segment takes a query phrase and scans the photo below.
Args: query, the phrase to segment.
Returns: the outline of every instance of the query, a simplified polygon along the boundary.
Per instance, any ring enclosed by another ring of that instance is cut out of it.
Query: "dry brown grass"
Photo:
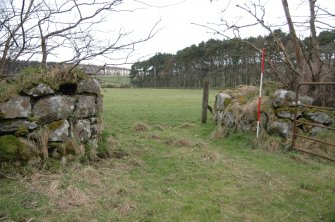
[[[195,124],[191,123],[184,123],[180,125],[179,128],[186,129],[190,129],[195,128]]]
[[[144,132],[149,131],[150,128],[149,125],[148,125],[144,123],[136,123],[133,128],[134,131],[137,132]]]
[[[207,153],[202,156],[202,161],[207,164],[214,164],[219,162],[222,158],[220,153],[213,151]]]
[[[113,136],[110,136],[107,140],[108,144],[112,147],[110,148],[116,148],[117,146],[117,142]]]
[[[160,135],[153,134],[152,136],[151,134],[149,138],[155,140],[160,141],[158,140],[162,140],[161,139]]]
[[[57,206],[61,209],[66,209],[72,206],[86,206],[92,204],[92,203],[94,200],[87,195],[81,190],[71,185],[65,190],[65,192],[60,195],[59,194],[59,198],[56,203],[57,203]]]
[[[256,119],[257,115],[258,108],[258,104],[259,100],[258,97],[255,97],[249,102],[244,105],[241,106],[241,108],[243,116],[247,118],[248,119]],[[264,96],[261,100],[261,110],[266,110],[269,105],[270,100],[269,97]]]
[[[235,92],[235,96],[243,96],[257,93],[259,91],[258,87],[249,85],[241,85],[243,86],[239,86],[238,88]]]
[[[123,203],[119,205],[116,206],[117,209],[120,214],[125,215],[129,214],[132,211],[136,209],[135,205],[136,207],[135,203],[130,203],[126,202],[124,203]]]
[[[174,145],[177,147],[189,147],[193,146],[192,142],[186,139],[180,139],[176,141],[175,140]]]

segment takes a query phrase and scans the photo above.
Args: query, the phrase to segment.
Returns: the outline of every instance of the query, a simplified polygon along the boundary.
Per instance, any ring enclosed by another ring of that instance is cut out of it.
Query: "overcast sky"
[[[220,23],[220,19],[223,18],[231,22],[239,20],[239,24],[245,24],[253,20],[248,16],[235,6],[238,4],[242,5],[249,0],[213,0],[211,3],[210,0],[166,0],[162,1],[152,0],[125,0],[123,4],[117,9],[134,10],[133,12],[119,12],[111,15],[107,18],[108,22],[101,28],[110,33],[115,32],[121,28],[125,32],[131,32],[131,34],[124,39],[126,40],[134,40],[146,36],[150,31],[156,22],[160,21],[156,29],[159,30],[154,38],[144,43],[135,46],[135,51],[132,55],[130,61],[136,61],[139,59],[147,59],[159,52],[166,53],[175,53],[180,50],[193,44],[198,44],[202,41],[206,41],[211,38],[219,39],[223,39],[223,36],[215,35],[207,29],[193,24],[194,23],[204,25],[211,23]],[[265,20],[269,24],[283,24],[284,14],[282,9],[281,0],[262,0],[261,3],[264,4],[266,11]],[[289,0],[290,9],[295,21],[300,20],[307,20],[308,11],[309,12],[307,0]],[[254,27],[243,31],[241,35],[245,37],[252,36],[265,35],[269,34],[263,29]],[[319,0],[318,3],[335,13],[335,0]],[[107,61],[101,60],[96,60],[95,63],[100,63],[104,64]],[[335,19],[334,17],[330,23],[335,24]],[[130,65],[122,65],[125,67],[130,67]],[[284,25],[283,30],[287,29]],[[301,35],[307,35],[305,32]],[[222,13],[225,8],[226,10]]]

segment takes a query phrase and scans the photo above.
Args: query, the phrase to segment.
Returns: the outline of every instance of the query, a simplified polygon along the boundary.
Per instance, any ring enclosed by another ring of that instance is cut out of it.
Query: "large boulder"
[[[100,84],[98,80],[96,79],[91,78],[84,80],[78,83],[78,93],[92,93],[98,95],[100,92]]]
[[[96,111],[96,109],[95,96],[91,96],[79,95],[74,112],[77,117],[87,117],[95,115]]]
[[[275,110],[276,114],[276,116],[280,118],[293,120],[294,118],[295,112],[295,108],[293,107],[280,107]],[[303,114],[302,110],[298,108],[296,116],[298,118],[302,116]]]
[[[306,112],[306,117],[314,121],[315,122],[322,124],[328,125],[334,122],[335,118],[334,116],[330,114],[325,111],[317,110],[310,110]]]
[[[291,106],[295,106],[295,98],[296,96],[294,92],[292,91],[290,91],[281,89],[275,91],[273,102],[273,107],[278,108],[276,107]],[[312,105],[314,101],[313,97],[312,99],[311,97],[298,95],[298,99],[297,104]]]
[[[47,125],[50,131],[49,137],[49,141],[53,142],[57,142],[62,141],[62,142],[66,141],[69,137],[69,122],[66,120],[58,120],[60,121],[55,121]]]
[[[72,127],[72,131],[71,133],[72,137],[76,138],[81,142],[86,142],[90,139],[92,134],[91,131],[91,125],[89,120],[79,120],[74,123],[73,123]]]
[[[33,115],[39,117],[41,122],[49,122],[62,119],[67,119],[74,109],[75,99],[71,97],[67,96],[49,96],[51,97],[46,97],[39,100],[36,103],[33,107],[32,111]]]
[[[54,90],[51,89],[51,87],[44,83],[39,83],[37,86],[23,92],[30,96],[37,97],[45,96],[47,95],[54,94]]]
[[[0,134],[4,134],[15,133],[18,129],[23,127],[27,129],[28,130],[33,130],[37,128],[38,126],[36,122],[32,122],[27,120],[18,119],[16,120],[12,120],[0,121]]]
[[[284,138],[288,138],[291,135],[292,131],[292,123],[289,121],[280,120],[272,117],[272,118],[269,119],[267,125],[267,131],[269,135],[278,135]]]
[[[30,97],[19,96],[15,96],[11,98],[6,102],[1,104],[0,105],[0,117],[5,119],[24,118],[29,117],[31,113],[31,110]]]
[[[214,119],[216,123],[221,124],[222,124],[224,113],[225,108],[231,103],[231,97],[230,95],[226,93],[220,92],[215,96],[214,111]]]

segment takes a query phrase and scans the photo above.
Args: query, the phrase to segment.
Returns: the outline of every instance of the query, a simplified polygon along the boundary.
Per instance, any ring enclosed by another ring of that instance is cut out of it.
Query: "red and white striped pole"
[[[261,70],[260,84],[259,95],[258,106],[258,110],[257,127],[257,138],[259,137],[260,119],[261,115],[260,117],[261,104],[262,92],[263,79],[264,69],[265,53],[266,49],[264,48],[263,47],[262,53]]]

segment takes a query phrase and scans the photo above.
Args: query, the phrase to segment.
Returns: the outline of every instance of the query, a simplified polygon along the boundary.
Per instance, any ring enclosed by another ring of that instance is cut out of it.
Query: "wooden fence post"
[[[202,107],[202,123],[206,123],[207,121],[207,112],[208,104],[209,88],[209,80],[204,80],[203,85],[203,90]]]

